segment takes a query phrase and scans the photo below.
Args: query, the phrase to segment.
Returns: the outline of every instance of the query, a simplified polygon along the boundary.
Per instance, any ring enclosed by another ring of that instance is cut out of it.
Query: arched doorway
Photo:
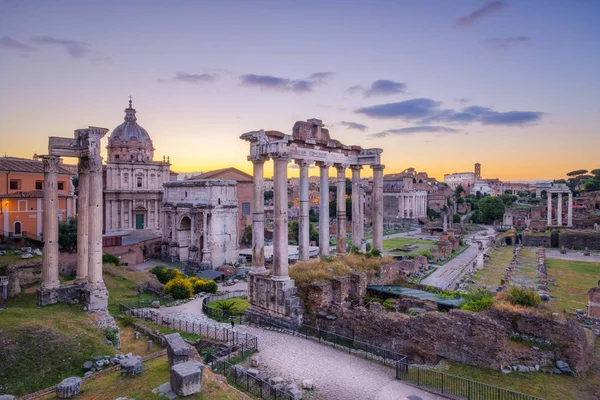
[[[16,221],[14,224],[14,235],[15,237],[19,237],[22,236],[22,224],[20,221]]]
[[[184,216],[180,221],[179,225],[178,234],[178,238],[180,254],[180,261],[187,261],[189,258],[189,249],[191,238],[191,220],[189,216]]]

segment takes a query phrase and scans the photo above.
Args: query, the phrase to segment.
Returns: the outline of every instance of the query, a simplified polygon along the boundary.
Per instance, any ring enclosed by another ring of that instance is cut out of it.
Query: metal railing
[[[291,400],[294,398],[284,391],[272,385],[268,382],[256,376],[248,374],[248,372],[241,368],[237,367],[225,360],[217,360],[212,363],[212,370],[216,373],[224,375],[227,379],[229,384],[253,395],[261,399],[270,400]]]
[[[396,378],[400,380],[414,384],[442,394],[448,394],[461,398],[471,400],[543,400],[541,398],[521,393],[456,376],[414,365],[412,365],[407,362],[398,362],[396,365]]]
[[[119,307],[120,312],[124,313],[143,320],[151,322],[157,325],[167,327],[171,329],[186,332],[226,343],[235,346],[239,346],[242,351],[256,351],[258,347],[258,340],[256,336],[246,333],[237,332],[225,327],[221,327],[169,317],[162,317],[159,313],[151,311],[147,309],[138,309],[132,308],[120,302]],[[234,349],[231,351],[236,351],[239,349]]]
[[[246,290],[237,290],[221,295],[211,295],[203,299],[202,304],[202,309],[205,314],[214,319],[224,321],[233,321],[239,323],[245,322],[245,311],[225,310],[216,307],[212,307],[207,304],[215,301],[229,299],[239,297],[247,297],[248,293]]]

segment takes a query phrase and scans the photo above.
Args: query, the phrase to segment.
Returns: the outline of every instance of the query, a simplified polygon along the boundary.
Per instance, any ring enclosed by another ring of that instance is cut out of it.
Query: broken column
[[[186,362],[177,364],[171,367],[170,374],[170,381],[171,389],[179,396],[186,397],[200,392],[202,380],[203,366],[199,361],[188,361]]]
[[[253,200],[252,223],[252,268],[249,274],[258,275],[268,274],[269,270],[265,267],[264,254],[264,166],[265,158],[261,157],[252,160],[253,166]]]
[[[174,333],[172,334],[164,335],[167,347],[167,352],[169,364],[172,366],[180,363],[187,362],[189,358],[190,349],[179,333]]]

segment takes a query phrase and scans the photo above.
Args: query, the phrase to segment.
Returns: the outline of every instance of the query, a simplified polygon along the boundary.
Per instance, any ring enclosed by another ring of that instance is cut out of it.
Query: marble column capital
[[[250,157],[249,155],[248,160],[250,161],[254,164],[262,164],[269,159],[269,157],[265,155],[256,155],[258,156]]]
[[[294,159],[294,163],[301,167],[307,167],[314,163],[315,162],[311,160],[299,159]]]
[[[356,170],[360,171],[363,167],[364,166],[358,165],[350,165],[349,168],[354,171],[355,170]]]
[[[344,172],[347,167],[348,169],[348,164],[336,163],[335,162],[334,166],[338,171],[338,173],[343,172]]]
[[[60,157],[51,155],[46,155],[48,156],[42,156],[42,159],[44,168],[44,172],[57,173],[58,173],[58,167],[60,163]]]
[[[373,170],[383,170],[385,167],[385,165],[381,164],[375,164],[371,165],[371,167]]]
[[[333,164],[332,162],[316,161],[318,162],[315,162],[316,165],[321,168],[328,168],[334,165]]]
[[[90,161],[88,157],[80,157],[78,161],[78,173],[81,174],[89,174],[90,172]]]
[[[285,153],[280,153],[273,155],[271,158],[275,161],[282,161],[288,163],[290,162],[291,158],[289,154]]]

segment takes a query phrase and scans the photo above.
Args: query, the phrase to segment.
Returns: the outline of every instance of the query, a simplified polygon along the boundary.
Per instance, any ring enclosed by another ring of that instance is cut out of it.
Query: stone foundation
[[[108,299],[109,293],[105,287],[98,287],[100,288],[90,289],[86,288],[84,291],[85,296],[85,300],[87,311],[91,312],[102,311],[106,311],[108,306]]]
[[[84,293],[84,285],[68,285],[53,289],[44,289],[38,288],[36,291],[36,303],[38,307],[41,307],[63,302],[70,302],[76,300],[81,300]]]
[[[302,307],[300,302],[300,298],[296,296],[296,288],[293,280],[281,281],[276,281],[267,276],[249,275],[249,293],[248,297],[250,306],[246,312],[246,315],[249,321],[257,323],[261,321],[271,323],[269,324],[295,330],[299,328],[302,322]]]

